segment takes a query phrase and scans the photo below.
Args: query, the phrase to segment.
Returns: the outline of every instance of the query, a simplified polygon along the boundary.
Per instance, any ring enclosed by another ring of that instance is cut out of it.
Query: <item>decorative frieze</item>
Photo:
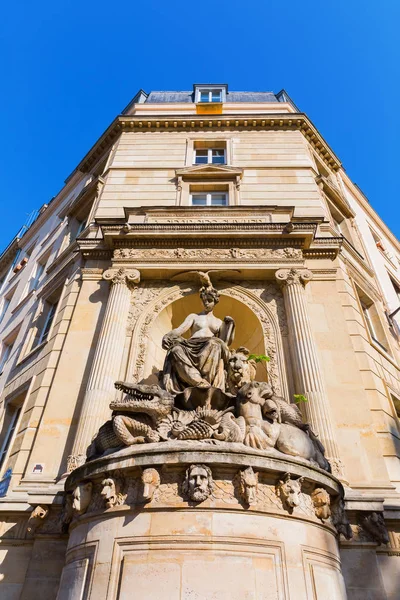
[[[193,463],[188,466],[155,468],[151,467],[126,471],[122,477],[119,471],[107,473],[105,478],[92,481],[84,480],[66,495],[72,503],[72,509],[67,525],[72,521],[96,513],[118,509],[134,510],[152,508],[173,507],[177,510],[190,506],[200,506],[239,509],[264,513],[286,515],[290,518],[304,517],[315,522],[322,522],[329,526],[335,525],[339,532],[338,523],[346,520],[344,509],[335,521],[330,518],[330,510],[326,511],[326,507],[338,506],[339,496],[331,496],[327,490],[319,486],[315,490],[311,482],[305,483],[303,477],[286,473],[274,484],[275,474],[256,470],[251,467],[242,467],[237,471],[232,463],[231,468],[201,463]]]
[[[121,262],[131,261],[142,262],[196,262],[196,261],[213,263],[218,262],[228,262],[233,260],[241,262],[284,263],[302,262],[303,257],[301,248],[288,247],[282,248],[242,248],[238,247],[226,248],[155,248],[118,248],[114,250],[114,262]]]

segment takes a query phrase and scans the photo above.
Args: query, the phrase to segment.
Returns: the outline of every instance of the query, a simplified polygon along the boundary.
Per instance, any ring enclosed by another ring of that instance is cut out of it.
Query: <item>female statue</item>
[[[228,345],[232,343],[234,332],[234,320],[230,317],[225,317],[223,322],[213,314],[214,306],[219,302],[219,295],[216,289],[210,286],[200,288],[200,296],[205,309],[199,314],[191,313],[180,326],[166,334],[163,338],[162,345],[167,352],[163,370],[163,385],[168,392],[176,395],[188,387],[196,387],[207,388],[212,386],[225,391],[225,370],[229,357],[229,350]],[[181,336],[190,330],[191,336],[188,340]]]

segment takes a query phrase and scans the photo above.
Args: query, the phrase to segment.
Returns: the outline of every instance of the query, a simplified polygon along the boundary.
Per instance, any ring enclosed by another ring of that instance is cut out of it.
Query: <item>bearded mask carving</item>
[[[183,486],[183,492],[192,502],[202,502],[210,496],[213,488],[213,482],[211,469],[205,465],[200,464],[198,465],[192,465],[187,469]]]

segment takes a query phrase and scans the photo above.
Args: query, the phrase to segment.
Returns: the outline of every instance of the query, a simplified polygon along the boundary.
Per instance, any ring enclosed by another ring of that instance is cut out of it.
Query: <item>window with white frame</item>
[[[8,343],[4,342],[3,345],[0,357],[0,374],[2,373],[7,362],[11,354],[13,343]]]
[[[202,85],[194,84],[195,102],[198,103],[222,103],[226,101],[227,88],[227,84],[208,84]]]
[[[55,317],[60,296],[60,292],[56,292],[49,298],[43,301],[42,308],[35,319],[32,329],[27,339],[27,341],[22,353],[23,356],[32,351],[38,346],[47,341]]]
[[[16,287],[15,287],[7,293],[3,298],[3,300],[1,304],[0,313],[0,322],[2,321],[9,307],[15,291]]]
[[[31,277],[28,284],[27,294],[29,294],[32,290],[36,289],[44,271],[45,265],[39,262],[37,262],[35,266]]]
[[[57,307],[57,303],[53,303],[46,301],[37,333],[35,340],[36,341],[35,345],[38,345],[46,341],[47,341],[50,330],[53,322]]]
[[[10,298],[4,297],[3,300],[0,312],[0,322],[2,321],[7,311],[10,304],[11,300]]]
[[[203,192],[193,192],[190,194],[191,202],[192,206],[228,206],[228,193],[223,191],[205,191]]]
[[[225,148],[195,148],[194,153],[194,164],[226,164],[226,152]]]
[[[198,102],[203,103],[210,102],[221,103],[222,101],[222,89],[200,89],[199,92],[199,97]]]
[[[388,353],[388,344],[386,336],[376,305],[357,285],[356,287],[362,311],[369,334],[372,340]]]
[[[0,444],[0,469],[2,468],[9,449],[15,433],[22,410],[22,406],[20,405],[18,406],[11,406],[7,407],[6,412],[2,435],[2,440]]]

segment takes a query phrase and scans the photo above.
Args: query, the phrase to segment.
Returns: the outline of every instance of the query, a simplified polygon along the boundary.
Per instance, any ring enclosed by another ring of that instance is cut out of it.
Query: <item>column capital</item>
[[[119,285],[121,284],[129,286],[129,284],[135,283],[139,283],[140,279],[140,273],[137,269],[115,268],[110,268],[103,272],[102,279],[109,281],[113,285]]]
[[[299,285],[304,285],[310,281],[314,277],[311,271],[307,269],[280,269],[275,272],[275,277],[278,282],[279,283],[284,286]]]

